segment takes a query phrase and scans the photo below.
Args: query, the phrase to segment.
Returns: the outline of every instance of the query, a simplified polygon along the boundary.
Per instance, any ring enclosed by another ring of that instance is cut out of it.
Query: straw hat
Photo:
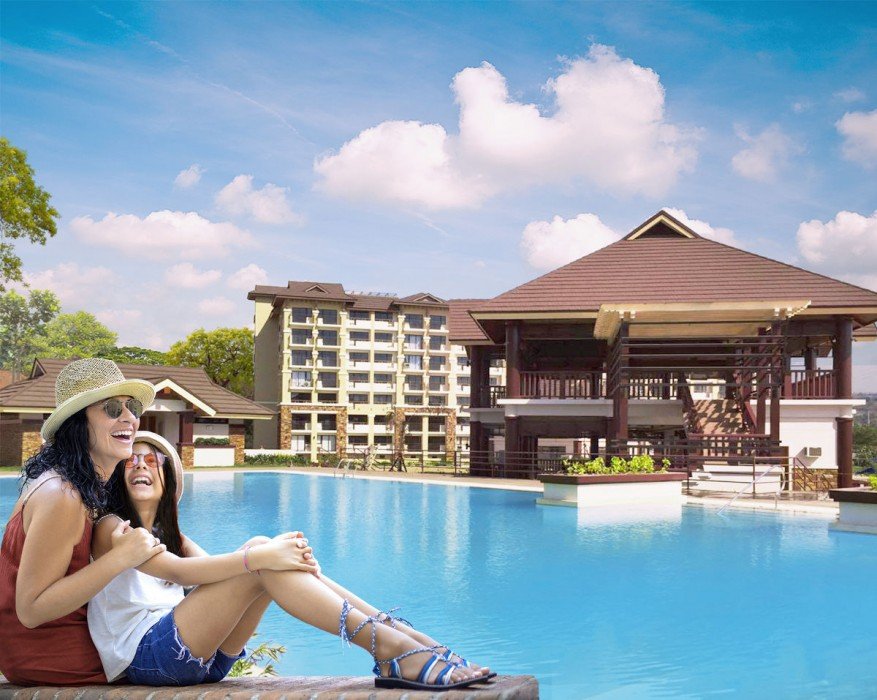
[[[87,358],[72,362],[62,369],[57,378],[55,387],[56,407],[44,423],[41,430],[41,435],[45,441],[50,440],[65,420],[79,411],[99,401],[117,396],[130,396],[140,401],[145,411],[155,399],[155,388],[150,382],[138,379],[126,379],[113,360],[101,358]]]
[[[160,435],[149,431],[137,431],[134,437],[134,443],[140,442],[149,444],[165,454],[172,460],[175,472],[177,485],[176,496],[178,503],[183,493],[183,473],[181,461],[179,455],[170,442]]]

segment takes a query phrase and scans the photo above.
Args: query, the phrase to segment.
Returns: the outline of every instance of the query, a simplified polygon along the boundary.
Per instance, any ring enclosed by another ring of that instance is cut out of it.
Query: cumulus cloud
[[[218,270],[209,270],[201,271],[194,267],[191,263],[185,262],[170,267],[165,273],[165,279],[166,283],[172,286],[189,289],[198,289],[203,288],[218,281],[221,277],[221,272]]]
[[[682,173],[694,169],[697,133],[670,123],[665,116],[665,91],[656,72],[621,57],[609,46],[593,45],[587,56],[565,62],[560,76],[548,81],[543,90],[555,101],[548,111],[510,98],[505,77],[489,62],[462,70],[453,78],[452,87],[459,110],[459,134],[451,135],[440,125],[409,121],[387,121],[362,132],[333,153],[316,160],[315,171],[323,178],[317,186],[335,196],[421,206],[432,209],[471,207],[504,190],[538,184],[584,182],[616,193],[655,196],[667,191]]]
[[[877,290],[877,224],[877,211],[868,216],[848,211],[841,211],[831,221],[823,222],[815,219],[800,224],[797,231],[797,243],[799,251],[805,260],[827,273],[839,275],[848,281]]]
[[[58,296],[65,310],[69,312],[81,310],[91,311],[94,306],[121,287],[122,277],[115,271],[104,266],[86,267],[72,262],[59,264],[55,267],[36,272],[24,272],[24,280],[31,288],[51,290]]]
[[[287,199],[288,189],[269,183],[260,189],[253,188],[253,175],[238,175],[217,193],[215,200],[217,205],[228,214],[235,216],[247,216],[260,223],[273,224],[287,224],[300,223],[301,217],[293,211]]]
[[[127,255],[157,260],[198,259],[227,256],[232,248],[249,247],[254,244],[252,236],[246,231],[228,222],[214,223],[194,212],[185,212],[164,210],[151,213],[144,218],[131,214],[119,215],[111,212],[98,222],[87,216],[72,219],[71,228],[80,240],[98,246],[118,250]]]
[[[265,283],[269,277],[267,271],[255,264],[252,263],[230,274],[227,280],[227,286],[233,289],[248,291],[252,290],[256,285]]]
[[[736,133],[748,146],[733,156],[732,161],[732,166],[735,172],[745,178],[761,182],[770,182],[774,180],[779,169],[786,164],[790,156],[800,152],[800,148],[776,123],[764,129],[758,136],[752,136],[742,127],[736,127]]]
[[[199,182],[204,171],[199,164],[194,164],[179,172],[174,181],[174,185],[178,188],[185,189],[191,188]]]
[[[547,270],[561,266],[619,240],[620,236],[602,222],[597,215],[590,213],[583,213],[572,219],[565,220],[556,215],[551,221],[534,221],[527,224],[521,235],[520,248],[526,262],[536,269]]]
[[[714,227],[707,222],[702,220],[689,218],[685,211],[680,209],[669,207],[663,207],[665,211],[703,237],[708,238],[729,245],[737,245],[733,230],[726,228],[718,227]]]
[[[877,109],[870,112],[848,112],[839,120],[835,124],[838,131],[844,138],[842,149],[844,158],[870,168],[877,165]]]
[[[835,92],[834,96],[844,102],[850,103],[864,100],[866,97],[865,93],[859,89],[854,87],[851,87]]]
[[[236,306],[235,302],[225,297],[219,296],[204,299],[197,304],[197,309],[202,313],[213,316],[222,316],[230,314],[235,310]]]

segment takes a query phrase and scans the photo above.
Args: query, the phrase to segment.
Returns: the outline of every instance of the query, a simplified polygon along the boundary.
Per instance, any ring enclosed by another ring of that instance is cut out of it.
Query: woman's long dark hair
[[[54,470],[73,486],[80,495],[82,503],[95,517],[106,511],[107,497],[105,485],[90,456],[88,426],[86,409],[82,409],[65,420],[57,430],[53,438],[42,446],[39,452],[27,460],[22,468],[26,479],[22,484],[22,490],[27,482],[38,477],[48,470]]]
[[[176,497],[177,489],[176,471],[170,456],[160,452],[164,457],[163,466],[158,472],[163,485],[163,492],[158,505],[152,532],[166,546],[168,551],[183,558],[182,535],[179,528]],[[131,527],[143,527],[142,522],[130,498],[126,484],[126,469],[125,462],[119,462],[107,483],[107,489],[109,496],[108,512],[116,514],[123,520],[130,520]],[[153,445],[149,444],[150,451],[159,452]]]

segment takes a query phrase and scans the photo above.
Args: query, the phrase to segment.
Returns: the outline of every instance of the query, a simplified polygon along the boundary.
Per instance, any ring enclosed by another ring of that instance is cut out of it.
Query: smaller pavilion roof
[[[480,306],[486,299],[448,299],[449,311],[448,325],[449,329],[449,339],[451,343],[468,345],[479,344],[488,344],[492,342],[479,325],[469,313]]]

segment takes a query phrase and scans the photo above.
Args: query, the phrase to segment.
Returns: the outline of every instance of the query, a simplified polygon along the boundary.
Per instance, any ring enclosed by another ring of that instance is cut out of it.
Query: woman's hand
[[[285,533],[265,543],[249,548],[250,569],[285,570],[299,570],[313,573],[319,569],[314,558],[312,549],[304,538],[289,536],[300,533]]]
[[[137,567],[158,554],[166,551],[166,546],[144,528],[131,528],[129,520],[118,522],[110,535],[112,545],[111,552],[127,568]]]

